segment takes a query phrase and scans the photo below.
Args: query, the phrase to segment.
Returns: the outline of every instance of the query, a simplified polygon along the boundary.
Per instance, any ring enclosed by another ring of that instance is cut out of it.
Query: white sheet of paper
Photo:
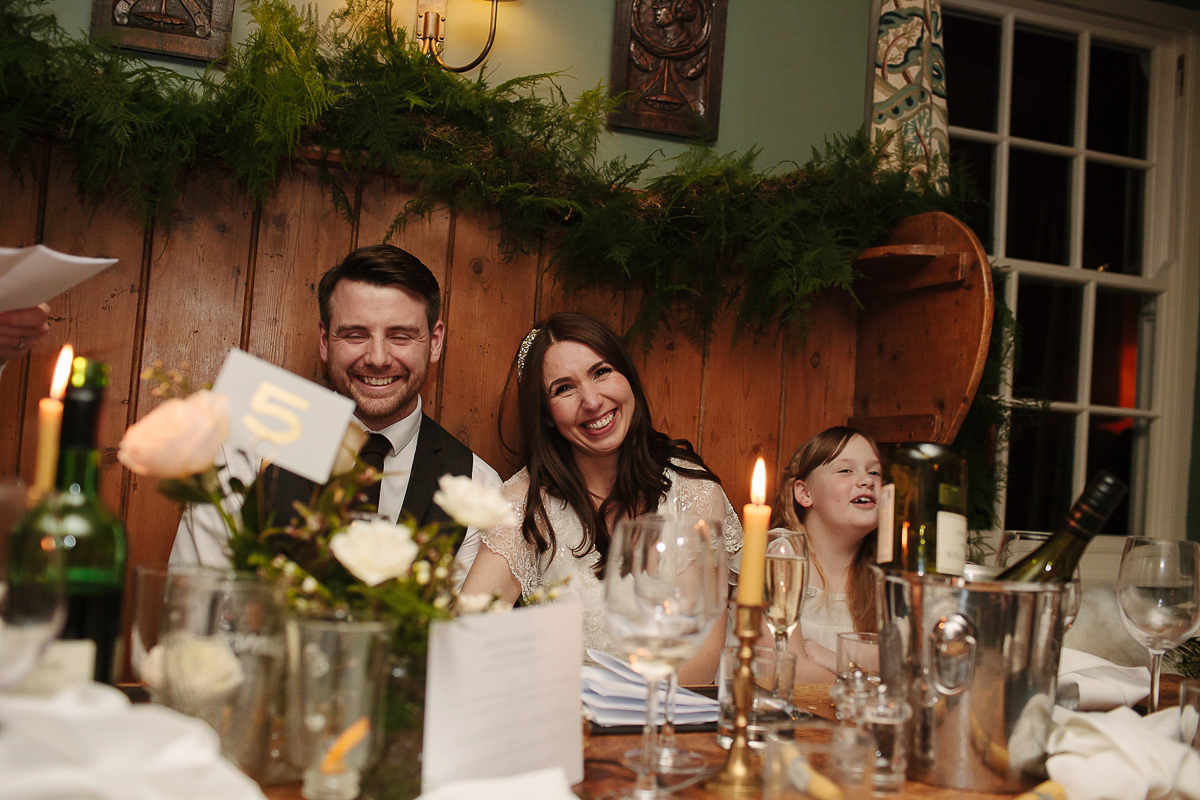
[[[118,259],[84,257],[62,253],[39,244],[23,248],[0,248],[0,311],[34,306],[47,301],[116,263]]]
[[[354,408],[354,401],[238,349],[229,352],[212,389],[229,397],[229,431],[226,444],[273,463],[322,485],[328,479]]]
[[[453,780],[506,776],[561,765],[571,785],[583,780],[581,693],[582,606],[576,599],[500,613],[477,614],[433,623],[430,630],[425,707],[422,789],[425,793]]]

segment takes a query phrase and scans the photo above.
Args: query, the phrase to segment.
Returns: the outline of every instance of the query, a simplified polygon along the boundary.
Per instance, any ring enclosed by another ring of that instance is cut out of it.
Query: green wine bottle
[[[919,442],[894,445],[888,453],[883,485],[879,495],[879,528],[877,534],[877,563],[886,571],[919,574],[962,575],[965,563],[967,539],[966,503],[966,468],[964,459],[953,449],[937,443]]]
[[[17,557],[24,541],[41,540],[47,534],[53,535],[64,551],[66,592],[68,596],[68,613],[61,639],[87,639],[95,642],[94,680],[112,684],[120,662],[119,642],[128,545],[122,525],[105,507],[97,494],[100,459],[97,442],[99,414],[108,380],[107,364],[77,356],[73,362],[65,395],[55,491],[47,494],[13,531],[12,556]]]
[[[1089,482],[1066,516],[1059,524],[1048,540],[1039,547],[1000,573],[994,580],[1065,584],[1071,580],[1079,560],[1090,541],[1100,530],[1126,494],[1127,486],[1122,480],[1105,471],[1100,471]]]

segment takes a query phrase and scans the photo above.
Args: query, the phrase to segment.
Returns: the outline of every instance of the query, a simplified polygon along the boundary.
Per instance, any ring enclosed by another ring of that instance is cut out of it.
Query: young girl
[[[877,445],[865,434],[851,427],[835,426],[812,437],[796,451],[782,477],[771,521],[772,526],[806,532],[810,560],[809,589],[803,606],[801,622],[793,634],[788,648],[797,654],[797,682],[834,681],[836,640],[839,632],[877,630],[874,581],[868,567],[874,560],[878,519],[877,502],[881,479],[881,461]]]

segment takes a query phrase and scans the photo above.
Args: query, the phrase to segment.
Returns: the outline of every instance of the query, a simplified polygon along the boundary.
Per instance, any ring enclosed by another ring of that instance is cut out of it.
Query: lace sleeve
[[[523,469],[503,484],[502,494],[509,503],[518,521],[517,525],[492,528],[481,532],[481,540],[489,549],[505,558],[513,575],[521,585],[522,597],[527,598],[541,583],[541,574],[534,546],[525,540],[521,528],[521,522],[524,516],[529,482],[527,470]]]
[[[664,504],[674,503],[674,509],[668,509],[670,513],[723,519],[723,532],[727,553],[732,556],[741,550],[743,542],[743,533],[739,519],[720,485],[713,481],[694,478],[674,473],[674,482]],[[731,557],[731,564],[736,562]]]

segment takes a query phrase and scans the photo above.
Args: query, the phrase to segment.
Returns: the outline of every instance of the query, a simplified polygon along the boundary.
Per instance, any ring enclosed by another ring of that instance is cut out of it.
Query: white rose
[[[329,547],[335,556],[350,572],[369,586],[374,586],[387,580],[404,575],[410,568],[419,551],[419,546],[413,541],[411,529],[404,525],[381,520],[355,520],[344,531],[337,534],[330,540]]]
[[[505,525],[512,526],[518,523],[515,513],[497,488],[478,484],[464,476],[444,475],[439,480],[439,488],[432,499],[460,525],[482,529]]]
[[[200,636],[188,631],[176,631],[151,649],[142,663],[141,677],[150,689],[190,703],[205,701],[225,695],[242,684],[245,678],[241,663],[225,639],[219,636]]]
[[[180,479],[199,473],[213,466],[228,432],[228,397],[202,390],[184,398],[173,398],[164,402],[127,430],[120,444],[117,459],[132,471],[140,475],[166,479]]]
[[[474,594],[462,594],[457,597],[456,604],[456,608],[460,614],[468,614],[481,613],[487,611],[491,604],[493,599],[491,594],[478,593]]]

